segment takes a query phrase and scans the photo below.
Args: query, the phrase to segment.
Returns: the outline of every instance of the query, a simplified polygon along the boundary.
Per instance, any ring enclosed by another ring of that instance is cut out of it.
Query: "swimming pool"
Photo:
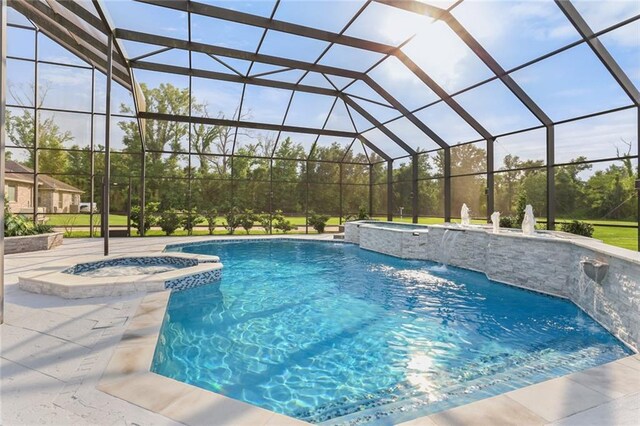
[[[225,275],[219,283],[171,294],[152,369],[156,373],[290,416],[315,423],[346,424],[384,424],[397,423],[614,360],[632,353],[571,302],[488,281],[484,275],[453,267],[443,271],[432,262],[404,260],[360,249],[351,244],[281,240],[222,242],[179,247],[183,252],[218,255],[225,264]]]

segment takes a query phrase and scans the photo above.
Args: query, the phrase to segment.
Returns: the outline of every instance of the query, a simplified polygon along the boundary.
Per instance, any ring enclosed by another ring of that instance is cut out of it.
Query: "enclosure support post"
[[[343,221],[343,163],[339,163],[339,224],[342,225]]]
[[[106,84],[106,98],[105,121],[105,146],[104,169],[104,177],[103,182],[104,188],[102,219],[103,224],[102,228],[104,231],[103,237],[104,241],[104,254],[106,257],[109,253],[109,221],[110,199],[110,137],[111,115],[111,98],[113,50],[113,39],[110,35],[108,38],[107,55]]]
[[[131,219],[132,197],[132,180],[131,176],[129,176],[128,185],[128,192],[127,213],[127,236],[131,236]]]
[[[637,110],[637,125],[636,134],[637,152],[638,154],[636,160],[637,174],[636,179],[637,201],[637,214],[636,218],[638,227],[638,231],[637,235],[638,239],[638,251],[640,251],[640,106]]]
[[[487,221],[489,224],[491,215],[495,209],[495,193],[494,174],[495,170],[494,159],[494,149],[495,139],[491,138],[487,140],[487,180],[486,195],[487,206],[486,213]]]
[[[305,199],[305,234],[308,234],[309,230],[308,228],[309,210],[308,206],[309,204],[309,162],[307,159],[306,163],[306,167],[305,180],[306,184]]]
[[[374,212],[373,211],[373,197],[374,175],[374,166],[373,164],[369,164],[369,196],[368,203],[369,217],[373,217]]]
[[[5,169],[6,119],[6,47],[6,29],[7,7],[6,0],[0,0],[0,190],[3,194],[0,198],[0,324],[4,323],[4,225],[5,219],[4,215],[5,203],[5,183],[4,185]]]
[[[39,77],[39,68],[38,59],[39,55],[38,51],[39,47],[38,38],[39,30],[36,29],[34,48],[35,53],[34,54],[35,59],[34,66],[34,132],[33,169],[34,173],[33,178],[32,204],[33,208],[33,220],[34,224],[38,222],[38,208],[39,190],[38,186],[39,180],[39,141],[40,137],[39,124],[39,105],[38,101],[39,95],[38,85]]]
[[[93,209],[95,198],[95,148],[94,141],[95,143],[94,132],[95,110],[95,66],[92,69],[92,89],[91,102],[90,145],[90,196],[89,219],[90,217],[89,226],[89,236],[90,238],[94,237],[94,207]]]
[[[555,230],[555,215],[556,211],[555,188],[555,146],[554,129],[553,125],[546,126],[547,152],[546,158],[547,184],[547,230]]]
[[[269,163],[270,164],[269,171],[270,178],[269,181],[269,201],[268,199],[269,205],[269,234],[272,235],[273,233],[273,158],[270,158]]]
[[[451,156],[450,147],[446,147],[444,150],[444,189],[444,222],[451,222]]]
[[[146,185],[145,181],[146,177],[146,150],[144,149],[142,150],[141,161],[140,186],[140,202],[138,223],[139,229],[139,235],[144,238],[145,235],[145,216],[146,194]]]
[[[418,223],[418,217],[419,195],[419,190],[418,181],[419,173],[418,154],[413,154],[412,157],[412,223]]]
[[[387,163],[387,221],[393,221],[393,160],[388,160]]]

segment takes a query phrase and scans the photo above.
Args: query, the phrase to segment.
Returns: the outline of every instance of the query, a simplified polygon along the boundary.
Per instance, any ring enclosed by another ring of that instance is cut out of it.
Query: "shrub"
[[[527,193],[523,191],[519,193],[518,198],[516,204],[516,214],[514,219],[513,228],[520,228],[524,220],[525,212],[526,205],[528,204],[527,199]]]
[[[281,210],[276,210],[276,211],[273,217],[273,228],[282,231],[284,234],[293,229],[293,227],[290,221],[286,220]]]
[[[190,210],[192,211],[188,211],[182,222],[183,229],[186,230],[188,235],[191,236],[193,233],[193,228],[199,224],[204,222],[205,218],[199,215],[195,209]]]
[[[266,234],[270,234],[272,231],[272,217],[270,214],[266,213],[261,213],[263,214],[258,215],[257,219]]]
[[[33,230],[33,223],[29,219],[22,215],[16,215],[9,213],[5,212],[5,222],[4,226],[5,230],[5,236],[9,237],[16,236],[23,236],[36,234]]]
[[[500,219],[499,224],[500,222],[500,227],[505,228],[514,228],[515,218],[511,216],[501,216]]]
[[[49,233],[53,232],[54,228],[52,225],[50,225],[42,223],[38,223],[33,226],[33,230],[34,234],[42,234]]]
[[[241,226],[246,232],[246,234],[249,234],[250,230],[254,225],[254,223],[257,219],[257,215],[250,209],[245,209],[239,216],[238,220]]]
[[[213,235],[214,234],[217,218],[217,210],[215,209],[211,209],[207,211],[202,214],[207,222],[207,224],[209,235]]]
[[[229,208],[226,212],[224,216],[226,221],[226,225],[225,227],[227,230],[229,235],[233,235],[236,229],[241,226],[240,219],[240,210],[235,206]]]
[[[311,211],[309,215],[308,223],[319,233],[323,233],[325,229],[326,223],[329,219],[329,215],[316,214],[315,212]]]
[[[592,237],[594,230],[593,225],[582,221],[573,220],[572,222],[566,223],[561,223],[561,231],[587,237]]]
[[[359,210],[357,215],[350,215],[345,218],[345,221],[368,220],[371,217],[368,215],[367,208],[363,206],[359,206]]]
[[[158,217],[157,213],[159,208],[159,202],[148,202],[145,207],[145,215],[144,232],[141,232],[140,225],[140,209],[139,205],[132,206],[130,215],[132,226],[137,229],[138,235],[142,235],[152,227],[158,224]]]
[[[64,236],[69,238],[72,234],[73,236],[73,231],[76,221],[77,216],[75,215],[71,215],[69,216],[63,216],[62,221],[62,225],[64,228]]]
[[[177,211],[173,209],[169,209],[162,213],[157,223],[163,231],[167,236],[173,234],[180,226],[182,221]]]

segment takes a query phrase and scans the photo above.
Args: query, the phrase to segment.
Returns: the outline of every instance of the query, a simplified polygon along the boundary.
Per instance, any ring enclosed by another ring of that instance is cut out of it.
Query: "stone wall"
[[[6,237],[4,241],[5,247],[5,254],[21,253],[44,250],[49,250],[62,244],[63,238],[63,233],[47,233],[47,234],[13,237]]]
[[[359,244],[362,248],[403,258],[436,261],[485,273],[489,279],[524,288],[563,297],[571,300],[621,340],[637,351],[640,347],[640,254],[604,244],[596,240],[559,233],[547,233],[534,236],[525,236],[518,232],[505,231],[495,235],[489,229],[477,227],[465,228],[436,225],[418,229],[383,228],[384,224],[374,225],[348,221],[345,226],[345,241]],[[608,264],[608,272],[600,284],[587,276],[582,264],[583,260],[595,260]]]

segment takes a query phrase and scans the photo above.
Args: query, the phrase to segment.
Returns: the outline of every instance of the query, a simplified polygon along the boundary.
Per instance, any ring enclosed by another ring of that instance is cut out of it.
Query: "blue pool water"
[[[618,359],[632,353],[571,302],[488,281],[484,275],[456,268],[443,271],[431,262],[402,260],[340,243],[266,240],[249,242],[220,242],[179,248],[184,252],[219,255],[225,267],[220,282],[172,294],[153,363],[154,372],[209,390],[306,421],[334,424],[390,424],[407,420]]]

